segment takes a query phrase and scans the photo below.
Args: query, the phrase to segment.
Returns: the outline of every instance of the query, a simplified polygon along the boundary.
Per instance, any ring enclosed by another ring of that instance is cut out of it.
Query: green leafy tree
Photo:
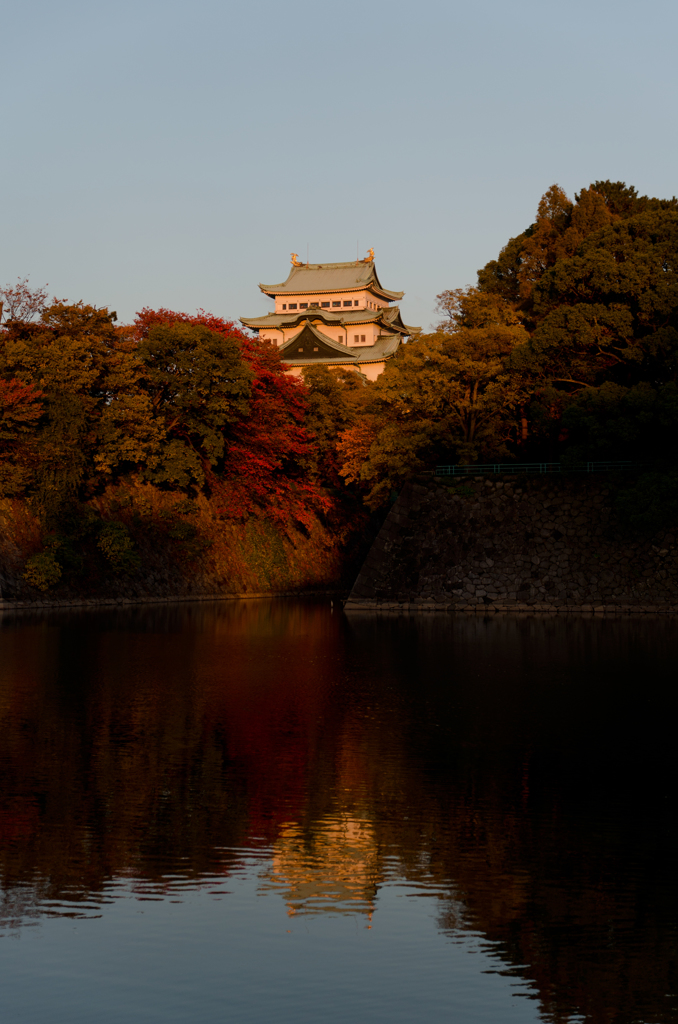
[[[306,388],[306,406],[305,425],[314,442],[310,455],[311,469],[330,485],[335,486],[341,483],[337,450],[337,441],[340,434],[354,424],[360,412],[364,411],[367,394],[367,380],[354,371],[318,365],[306,367],[303,372],[303,378]]]
[[[341,437],[342,471],[348,480],[360,480],[367,489],[367,501],[373,508],[380,504],[412,474],[441,460],[469,463],[490,458],[510,458],[509,440],[516,435],[518,410],[524,397],[520,380],[507,370],[507,358],[516,347],[524,345],[529,337],[507,308],[490,300],[484,312],[476,292],[468,300],[475,308],[474,319],[469,315],[467,321],[485,323],[478,327],[459,326],[448,332],[440,331],[403,346],[370,389],[370,416],[363,426],[345,432]],[[463,308],[465,296],[449,294],[449,303]],[[356,462],[359,452],[363,460],[358,473]],[[464,322],[462,312],[455,323]]]
[[[98,533],[97,546],[115,571],[122,574],[131,574],[140,568],[140,560],[135,548],[134,542],[129,533],[127,526],[122,521],[110,520],[103,523]]]
[[[41,392],[42,410],[34,441],[33,495],[48,519],[57,517],[64,504],[74,499],[90,481],[98,424],[102,411],[111,398],[109,357],[116,347],[115,313],[80,303],[73,305],[56,303],[43,311],[39,322],[9,321],[0,335],[0,375],[6,379],[11,377]]]
[[[614,223],[588,237],[573,256],[561,260],[545,274],[535,289],[535,311],[539,318],[530,346],[544,376],[577,387],[596,385],[607,379],[628,385],[644,380],[674,380],[678,363],[678,210],[654,210]]]
[[[146,473],[155,482],[187,487],[191,484],[202,486],[207,475],[223,461],[226,449],[226,432],[229,426],[248,415],[251,392],[252,372],[242,360],[237,340],[219,335],[203,325],[176,322],[154,324],[138,345],[137,357],[143,367],[141,383],[155,418],[161,424],[164,437],[161,447],[148,462]],[[141,405],[138,414],[142,420],[146,411]],[[134,412],[128,400],[127,415]]]
[[[63,569],[57,557],[57,548],[52,545],[45,550],[32,555],[27,559],[23,576],[27,583],[43,592],[47,592],[59,583],[62,577]]]
[[[525,231],[510,240],[496,259],[489,262],[478,273],[479,289],[488,294],[497,294],[520,308],[525,315],[531,312],[534,287],[557,262],[573,255],[584,240],[615,222],[653,211],[678,210],[678,199],[662,200],[638,195],[636,189],[621,182],[595,181],[576,196],[572,203],[559,185],[552,185],[540,200],[535,220]]]
[[[567,458],[575,462],[590,459],[610,460],[621,459],[662,462],[668,464],[675,460],[675,439],[678,434],[678,385],[673,381],[656,387],[646,380],[627,388],[609,380],[598,387],[585,389],[564,411],[563,422],[568,432]]]
[[[551,187],[540,202],[535,222],[479,273],[479,292],[506,300],[520,317],[530,336],[529,344],[517,348],[510,357],[509,368],[531,393],[523,406],[521,435],[525,452],[531,449],[533,456],[557,458],[559,451],[575,444],[580,455],[583,451],[582,429],[575,431],[565,411],[584,400],[587,423],[595,409],[603,433],[605,417],[614,415],[608,401],[587,400],[584,393],[608,383],[627,389],[644,382],[652,389],[675,379],[678,360],[678,290],[676,286],[678,202],[639,196],[635,189],[621,182],[597,181],[570,200],[558,186]]]

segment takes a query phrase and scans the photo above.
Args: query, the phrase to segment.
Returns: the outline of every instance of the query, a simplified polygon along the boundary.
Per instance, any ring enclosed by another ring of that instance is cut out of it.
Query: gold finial
[[[369,247],[368,252],[368,256],[361,262],[373,262],[374,260],[374,249]]]
[[[291,253],[291,262],[293,266],[303,266],[303,264],[299,260],[298,254],[294,253]]]

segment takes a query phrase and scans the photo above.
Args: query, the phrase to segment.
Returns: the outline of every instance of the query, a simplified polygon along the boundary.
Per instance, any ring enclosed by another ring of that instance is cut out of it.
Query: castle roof
[[[362,309],[350,309],[333,311],[312,304],[307,310],[279,313],[273,312],[260,317],[250,318],[240,317],[241,322],[246,326],[257,331],[265,328],[276,329],[293,327],[309,319],[318,320],[324,324],[348,328],[360,324],[379,323],[386,329],[408,336],[420,329],[409,326],[402,321],[399,306],[385,307],[376,310]]]
[[[315,361],[320,360],[324,362],[337,360],[341,362],[354,361],[354,357],[345,345],[338,343],[321,332],[317,328],[310,320],[306,319],[303,324],[302,329],[279,349],[281,357],[284,361]]]
[[[403,298],[404,292],[390,291],[381,287],[373,260],[362,260],[357,262],[296,265],[292,267],[286,281],[279,284],[269,285],[259,284],[261,291],[272,297],[289,294],[300,295],[308,295],[316,293],[347,292],[367,289],[376,295],[389,301],[395,301]]]
[[[334,341],[321,332],[307,319],[299,332],[279,349],[282,360],[287,364],[298,365],[306,365],[314,363],[329,365],[351,364],[356,365],[372,362],[380,362],[394,354],[400,343],[400,335],[385,335],[377,339],[374,345],[357,348],[350,348]]]

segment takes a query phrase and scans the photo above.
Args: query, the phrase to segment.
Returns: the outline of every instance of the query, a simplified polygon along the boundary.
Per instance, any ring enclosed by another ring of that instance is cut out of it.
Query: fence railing
[[[551,462],[478,464],[464,465],[440,465],[430,472],[435,476],[482,476],[502,474],[531,474],[592,473],[603,472],[637,470],[643,468],[643,463],[631,461],[620,461],[597,461],[583,462],[565,466],[560,463]]]

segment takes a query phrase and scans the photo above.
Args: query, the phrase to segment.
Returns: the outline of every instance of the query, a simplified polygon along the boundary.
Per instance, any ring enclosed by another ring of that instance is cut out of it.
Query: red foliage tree
[[[33,449],[36,428],[43,411],[42,400],[42,393],[31,385],[14,378],[8,379],[0,378],[0,495],[20,494],[29,479],[31,466],[35,464],[35,453]]]
[[[28,278],[19,279],[14,286],[7,284],[4,288],[0,288],[0,320],[4,319],[22,323],[28,323],[36,320],[47,307],[48,299],[46,288],[40,288],[32,289],[29,285]]]
[[[209,478],[210,488],[219,506],[219,513],[230,519],[262,514],[283,525],[294,520],[310,528],[315,514],[329,512],[333,504],[308,473],[313,442],[304,425],[307,404],[306,389],[302,381],[285,373],[277,350],[269,344],[246,334],[233,323],[200,310],[194,315],[169,310],[144,308],[136,317],[135,328],[139,341],[156,325],[181,322],[206,327],[218,335],[238,339],[242,360],[252,369],[253,376],[249,415],[230,428],[227,440],[227,455],[222,472]]]
[[[27,384],[15,378],[7,379],[0,378],[0,429],[4,429],[6,425],[11,425],[13,432],[24,427],[32,426],[39,418],[42,412],[41,399],[43,394],[31,384]]]

